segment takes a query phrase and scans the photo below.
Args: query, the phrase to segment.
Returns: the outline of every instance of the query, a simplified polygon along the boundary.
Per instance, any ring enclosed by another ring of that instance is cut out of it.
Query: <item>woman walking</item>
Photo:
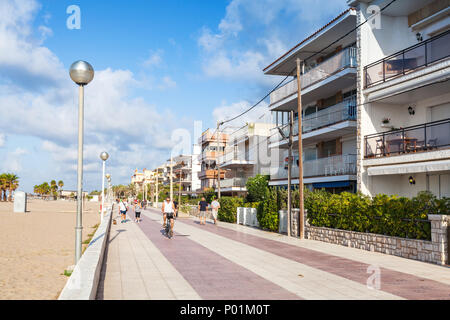
[[[136,223],[140,223],[141,219],[142,203],[139,201],[135,201],[134,207],[135,213],[135,221]]]

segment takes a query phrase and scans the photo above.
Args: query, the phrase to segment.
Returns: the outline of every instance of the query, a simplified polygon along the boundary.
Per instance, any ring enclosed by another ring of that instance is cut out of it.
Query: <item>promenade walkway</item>
[[[137,224],[131,220],[111,226],[110,237],[97,295],[97,299],[218,299],[222,300],[245,299],[437,299],[450,299],[450,269],[442,266],[310,240],[302,240],[238,225],[225,223],[201,225],[193,218],[180,218],[176,220],[174,238],[168,239],[162,233],[162,217],[159,211],[150,209],[143,211],[141,224]],[[369,280],[374,278],[373,270],[379,270],[379,282]]]

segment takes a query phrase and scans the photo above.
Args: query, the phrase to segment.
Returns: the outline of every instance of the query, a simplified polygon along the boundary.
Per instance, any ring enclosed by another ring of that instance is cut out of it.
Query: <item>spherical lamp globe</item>
[[[104,176],[109,180],[110,180],[111,175],[109,173]]]
[[[93,68],[88,62],[79,60],[73,63],[70,68],[70,76],[71,78],[76,84],[81,85],[86,85],[91,82],[94,77],[94,70]]]
[[[108,153],[104,151],[104,153],[103,151],[100,155],[101,160],[105,161],[109,158],[109,154]]]

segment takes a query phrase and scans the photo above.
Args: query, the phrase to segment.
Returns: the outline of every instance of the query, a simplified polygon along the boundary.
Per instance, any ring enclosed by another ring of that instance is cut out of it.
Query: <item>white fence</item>
[[[248,226],[259,227],[259,224],[257,218],[257,209],[255,208],[250,208],[238,207],[237,210],[237,224],[240,224]]]

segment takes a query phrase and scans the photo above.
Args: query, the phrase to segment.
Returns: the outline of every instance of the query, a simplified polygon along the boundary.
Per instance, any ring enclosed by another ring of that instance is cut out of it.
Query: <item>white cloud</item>
[[[217,26],[217,33],[205,27],[201,30],[197,42],[202,52],[202,67],[204,74],[210,77],[226,78],[233,80],[253,81],[257,84],[270,85],[274,83],[271,77],[264,76],[262,69],[284,53],[291,47],[347,8],[346,0],[328,0],[324,6],[324,0],[232,0],[226,8],[226,13]]]
[[[164,76],[159,86],[158,87],[159,89],[164,90],[170,88],[175,88],[176,86],[176,82],[173,80],[172,80],[170,76]]]
[[[6,142],[6,135],[2,133],[0,133],[0,148],[4,146]]]
[[[69,79],[67,70],[56,55],[39,41],[39,32],[33,35],[33,31],[41,31],[48,35],[50,31],[44,27],[36,30],[32,30],[32,21],[39,7],[35,0],[0,1],[0,68],[2,72],[0,79],[0,126],[5,133],[33,136],[42,140],[41,150],[49,155],[54,164],[50,165],[52,172],[41,175],[58,176],[66,182],[67,186],[74,187],[77,155],[78,93],[77,86]],[[108,170],[112,175],[114,183],[128,183],[132,170],[136,167],[152,167],[160,164],[167,156],[172,146],[170,139],[172,130],[177,128],[180,124],[170,110],[162,110],[138,96],[132,95],[133,89],[143,85],[130,70],[107,69],[96,71],[93,81],[85,89],[84,144],[84,160],[86,187],[96,183],[101,163],[98,157],[100,152],[104,150],[109,151]],[[6,153],[9,161],[2,163],[10,170],[21,169],[20,159],[23,154],[21,149]],[[167,76],[162,78],[160,85],[165,88],[173,88],[177,83]],[[157,52],[146,61],[153,66],[160,62],[160,52]]]
[[[225,126],[236,127],[240,127],[247,122],[260,122],[271,123],[271,115],[267,103],[263,101],[256,107],[240,117],[236,119],[225,124]],[[214,122],[227,120],[232,118],[236,116],[249,109],[252,105],[247,101],[240,101],[235,103],[227,104],[223,102],[221,106],[214,108],[212,114],[215,121]]]
[[[160,65],[162,62],[162,57],[163,51],[161,50],[159,50],[155,52],[151,52],[149,57],[145,60],[143,64],[145,67],[160,66]]]
[[[1,160],[1,166],[0,170],[3,172],[12,172],[17,174],[18,173],[22,170],[22,164],[21,166],[22,158],[24,155],[28,154],[28,150],[18,147],[20,148],[17,148],[13,151],[7,153],[5,157]]]

